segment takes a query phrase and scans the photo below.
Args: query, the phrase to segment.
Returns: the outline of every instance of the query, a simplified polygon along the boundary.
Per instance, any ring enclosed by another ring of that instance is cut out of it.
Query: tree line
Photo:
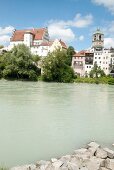
[[[30,49],[26,46],[23,44],[19,44],[21,45],[14,46],[14,48],[10,51],[0,55],[0,78],[9,79],[23,80],[36,81],[41,77],[42,77],[42,80],[51,82],[72,82],[75,76],[74,73],[73,69],[71,68],[72,56],[73,56],[75,52],[73,47],[70,47],[66,50],[68,51],[62,50],[63,51],[59,50],[59,49],[52,53],[49,53],[48,56],[43,59],[41,59],[41,57],[31,54]],[[41,74],[41,70],[39,66],[39,63],[41,63],[42,72],[42,76]]]

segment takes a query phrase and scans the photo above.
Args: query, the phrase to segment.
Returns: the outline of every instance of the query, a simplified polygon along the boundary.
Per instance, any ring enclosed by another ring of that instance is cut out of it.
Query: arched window
[[[99,35],[99,40],[101,40],[101,35]]]

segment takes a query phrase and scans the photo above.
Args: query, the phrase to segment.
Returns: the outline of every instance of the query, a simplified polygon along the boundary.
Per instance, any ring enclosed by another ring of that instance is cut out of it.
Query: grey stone
[[[106,151],[109,158],[112,158],[110,159],[114,158],[114,151],[113,151],[108,148],[104,148],[104,151]]]
[[[101,146],[99,144],[95,142],[92,142],[86,145],[89,147],[93,147],[97,148]]]
[[[53,163],[52,164],[54,168],[58,168],[62,166],[64,163],[61,161],[59,160]]]
[[[79,170],[78,164],[77,166],[75,163],[73,163],[69,162],[68,165],[68,169],[71,170]]]
[[[88,169],[89,170],[99,170],[100,168],[101,162],[97,159],[94,157],[90,158],[91,159],[87,162],[86,166]]]
[[[112,170],[114,170],[114,159],[109,159],[109,157],[106,161],[106,165],[105,163],[106,168],[108,168]]]
[[[88,170],[88,168],[87,167],[83,167],[79,170]]]
[[[106,151],[100,148],[98,148],[96,152],[96,157],[104,159],[107,158],[108,155]]]
[[[100,170],[110,170],[104,167],[101,167]]]
[[[74,154],[83,154],[88,151],[86,150],[88,149],[83,148],[77,150],[76,151],[75,149]]]
[[[9,170],[35,170],[36,166],[33,164],[29,164],[31,165],[27,165],[21,166],[13,167]]]
[[[51,161],[53,163],[57,161],[57,159],[56,158],[52,158]]]

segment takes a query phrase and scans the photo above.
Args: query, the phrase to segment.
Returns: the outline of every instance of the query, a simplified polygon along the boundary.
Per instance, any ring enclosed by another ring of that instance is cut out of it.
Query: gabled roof
[[[39,45],[41,46],[53,46],[51,45],[55,42],[54,41],[50,41],[48,42],[44,42]],[[59,40],[60,43],[62,47],[63,48],[67,49],[67,47],[65,43],[66,42],[64,42],[61,40]]]
[[[74,57],[80,57],[81,55],[81,57],[85,56],[86,50],[83,50],[79,52],[74,54]]]
[[[64,43],[66,42],[64,42],[60,39],[59,41],[62,47],[63,48],[67,49],[67,45]]]
[[[42,40],[44,34],[46,30],[46,28],[38,28],[40,29],[36,29],[22,30],[15,30],[10,40],[11,41],[24,41],[24,34],[27,33],[31,33],[33,35],[33,39],[36,40]]]

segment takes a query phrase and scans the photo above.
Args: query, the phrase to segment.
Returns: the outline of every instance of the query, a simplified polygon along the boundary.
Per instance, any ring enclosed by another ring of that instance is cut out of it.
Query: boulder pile
[[[98,144],[96,142],[92,142],[88,144],[87,145],[87,146],[83,148],[73,151],[75,152],[71,155],[69,155],[63,156],[57,159],[55,158],[53,158],[49,161],[45,161],[41,160],[36,162],[36,164],[16,167],[11,168],[11,170],[114,170],[114,151],[111,150],[107,148],[103,148]]]

